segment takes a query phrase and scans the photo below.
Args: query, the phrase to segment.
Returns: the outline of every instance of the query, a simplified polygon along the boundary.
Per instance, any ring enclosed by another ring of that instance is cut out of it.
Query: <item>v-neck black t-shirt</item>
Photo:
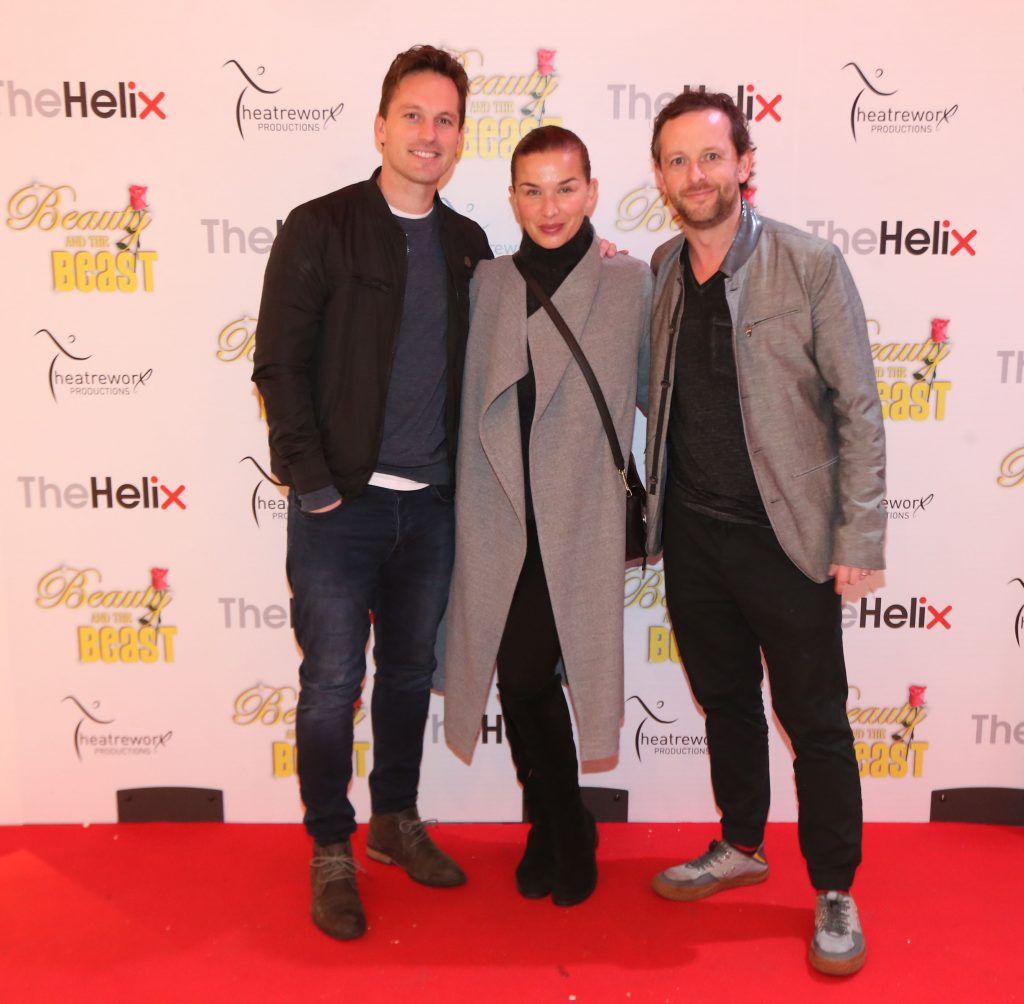
[[[687,248],[681,255],[685,289],[684,304],[678,337],[672,402],[668,426],[668,448],[670,487],[677,501],[708,516],[732,522],[770,526],[752,469],[742,423],[733,342],[732,322],[725,294],[725,277],[721,270],[702,284],[698,284],[691,265]]]

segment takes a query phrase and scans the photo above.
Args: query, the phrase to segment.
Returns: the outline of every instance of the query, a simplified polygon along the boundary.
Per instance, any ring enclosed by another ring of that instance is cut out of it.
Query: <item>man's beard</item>
[[[738,191],[730,197],[719,189],[712,205],[705,205],[699,210],[697,215],[692,215],[686,210],[684,198],[679,196],[671,198],[674,210],[684,225],[692,229],[711,229],[729,219],[737,207],[739,196]]]

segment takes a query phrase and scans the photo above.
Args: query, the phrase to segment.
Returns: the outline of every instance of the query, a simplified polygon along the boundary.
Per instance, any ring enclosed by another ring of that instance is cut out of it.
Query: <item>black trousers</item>
[[[535,523],[528,521],[526,554],[508,614],[496,661],[499,690],[503,697],[529,700],[544,691],[554,678],[561,651],[542,560]]]
[[[849,889],[861,857],[862,806],[859,774],[846,707],[848,689],[842,643],[841,604],[831,581],[815,584],[791,563],[771,529],[737,524],[707,517],[678,503],[670,490],[665,506],[664,561],[668,607],[693,694],[705,712],[713,791],[722,815],[723,837],[731,843],[752,847],[762,843],[769,805],[768,730],[762,695],[762,650],[769,677],[774,709],[792,744],[799,810],[799,841],[815,889]]]

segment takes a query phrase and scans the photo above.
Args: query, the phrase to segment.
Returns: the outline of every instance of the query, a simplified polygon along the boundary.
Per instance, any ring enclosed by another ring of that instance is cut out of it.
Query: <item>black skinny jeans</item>
[[[848,689],[842,643],[841,602],[831,580],[819,584],[806,577],[787,557],[770,528],[738,524],[707,517],[678,503],[670,489],[666,502],[664,556],[668,608],[694,696],[704,710],[714,795],[721,811],[723,838],[734,844],[756,847],[762,842],[769,809],[768,730],[762,696],[762,650],[771,685],[773,708],[792,743],[799,809],[798,839],[816,889],[848,889],[861,858],[862,805],[859,773],[846,707]]]

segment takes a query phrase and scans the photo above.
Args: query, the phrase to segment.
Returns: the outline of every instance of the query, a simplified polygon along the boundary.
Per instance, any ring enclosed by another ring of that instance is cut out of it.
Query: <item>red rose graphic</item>
[[[537,72],[544,75],[552,75],[555,71],[553,61],[556,54],[556,50],[542,49],[537,49]]]
[[[152,588],[159,591],[167,590],[169,588],[167,583],[168,569],[164,568],[154,568],[151,569],[151,580]]]
[[[922,686],[912,685],[909,688],[909,693],[908,702],[911,708],[918,708],[923,706],[925,702],[925,695],[926,687]]]
[[[949,319],[933,319],[931,322],[931,341],[934,343],[942,343],[948,340],[948,335],[947,330],[949,323]]]
[[[141,211],[149,207],[146,197],[148,186],[130,185],[129,189],[130,205],[133,210]]]

